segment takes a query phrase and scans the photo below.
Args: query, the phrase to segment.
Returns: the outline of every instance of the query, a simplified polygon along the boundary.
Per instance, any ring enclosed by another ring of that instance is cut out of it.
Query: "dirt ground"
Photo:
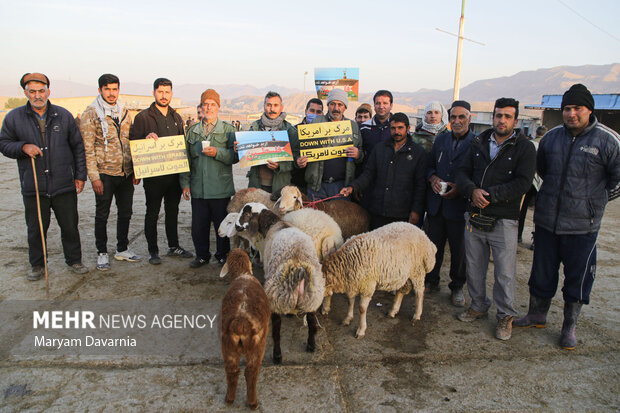
[[[561,293],[553,301],[546,330],[514,330],[512,339],[504,343],[494,338],[495,309],[491,307],[490,318],[469,324],[456,320],[458,309],[450,305],[446,266],[442,271],[441,292],[426,294],[421,321],[412,326],[413,296],[406,297],[400,314],[394,320],[384,317],[393,297],[388,293],[377,292],[369,307],[367,335],[362,339],[354,339],[359,314],[348,328],[339,324],[346,314],[346,299],[336,295],[329,317],[319,316],[318,349],[313,353],[304,352],[307,332],[300,317],[283,318],[282,333],[283,365],[273,365],[269,339],[259,380],[259,412],[535,411],[618,411],[620,407],[619,361],[620,355],[618,230],[620,221],[620,200],[609,204],[599,236],[597,277],[589,306],[584,307],[577,331],[579,343],[575,351],[561,350],[557,344],[562,321]],[[97,272],[94,244],[94,195],[89,183],[79,198],[80,222],[84,262],[92,270],[84,276],[73,275],[64,263],[58,225],[53,219],[48,238],[51,301],[45,300],[45,281],[29,282],[24,279],[29,269],[25,224],[15,161],[0,156],[1,190],[0,215],[0,318],[0,412],[27,411],[245,411],[245,380],[241,374],[237,397],[232,407],[224,405],[226,381],[216,328],[193,337],[191,331],[180,340],[150,335],[150,351],[135,354],[121,350],[107,354],[34,350],[31,343],[33,332],[31,308],[65,309],[76,303],[119,312],[128,305],[149,307],[192,304],[216,313],[228,282],[218,277],[221,268],[215,261],[199,269],[190,269],[188,260],[164,257],[161,266],[113,261],[111,272]],[[532,215],[530,211],[525,231],[526,244],[519,246],[515,305],[521,314],[527,310],[528,295],[527,282],[533,252],[527,249]],[[147,255],[143,226],[145,208],[143,188],[136,188],[130,232],[130,248],[143,256]],[[191,223],[190,204],[183,200],[179,218],[180,244],[193,252],[190,229]],[[108,226],[109,250],[114,252],[115,214],[114,206]],[[166,248],[162,210],[159,229],[160,251]],[[244,171],[235,170],[237,188],[245,187]],[[492,291],[492,264],[489,269],[488,292]],[[256,275],[262,276],[262,269],[255,267]]]

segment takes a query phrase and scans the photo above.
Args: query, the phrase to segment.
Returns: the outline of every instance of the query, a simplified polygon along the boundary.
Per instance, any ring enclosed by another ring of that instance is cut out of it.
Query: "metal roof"
[[[593,94],[595,104],[594,106],[595,110],[620,110],[620,94]],[[543,95],[541,105],[525,105],[525,108],[530,109],[560,109],[563,95]]]

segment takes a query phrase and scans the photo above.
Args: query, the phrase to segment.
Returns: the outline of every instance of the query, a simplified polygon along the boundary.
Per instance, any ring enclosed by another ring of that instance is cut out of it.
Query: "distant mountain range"
[[[594,93],[620,93],[620,63],[603,65],[565,66],[529,71],[523,71],[511,76],[476,81],[460,89],[460,97],[471,102],[491,102],[500,97],[514,97],[523,104],[531,104],[540,103],[543,94],[561,94],[575,83],[583,83]],[[226,110],[249,112],[257,112],[261,110],[263,97],[270,90],[274,90],[286,97],[284,100],[285,110],[294,113],[302,113],[305,106],[306,100],[312,96],[309,90],[305,97],[301,90],[272,85],[260,88],[249,85],[228,84],[224,85],[185,84],[174,86],[175,97],[180,97],[186,105],[197,104],[201,93],[209,87],[216,89],[223,98]],[[395,111],[412,111],[430,101],[437,100],[447,104],[452,100],[452,90],[421,89],[414,92],[401,92],[393,91],[396,105]],[[87,96],[96,94],[96,85],[86,85],[74,82],[61,80],[52,81],[53,97]],[[128,82],[121,84],[122,93],[148,95],[152,93],[152,84]],[[17,84],[0,85],[0,95],[9,96],[19,96],[23,93]],[[371,102],[374,93],[360,93],[360,102]],[[351,106],[358,106],[354,102]]]

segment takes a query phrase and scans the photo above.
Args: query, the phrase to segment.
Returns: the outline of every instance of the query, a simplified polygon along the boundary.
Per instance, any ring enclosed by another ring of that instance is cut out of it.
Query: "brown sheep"
[[[232,404],[235,398],[237,387],[241,354],[245,354],[247,365],[245,371],[245,375],[247,387],[247,401],[250,408],[254,409],[258,408],[257,383],[260,368],[264,355],[271,311],[269,301],[261,284],[252,274],[252,269],[249,257],[245,251],[237,248],[230,251],[226,263],[221,270],[220,277],[230,274],[231,281],[230,286],[222,301],[221,318],[222,327],[221,342],[222,355],[224,360],[227,382],[226,403]]]

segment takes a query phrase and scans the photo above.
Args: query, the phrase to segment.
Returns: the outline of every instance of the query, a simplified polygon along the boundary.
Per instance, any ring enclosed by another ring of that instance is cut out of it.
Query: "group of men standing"
[[[538,151],[517,126],[520,102],[506,97],[496,100],[493,112],[493,127],[476,136],[470,128],[471,106],[467,101],[456,100],[447,111],[439,101],[427,104],[423,121],[411,132],[408,115],[392,112],[393,95],[384,89],[373,95],[374,115],[369,104],[357,110],[355,122],[343,117],[349,103],[346,91],[335,89],[328,94],[326,114],[321,100],[309,100],[302,123],[350,121],[353,140],[344,157],[312,162],[301,156],[297,128],[287,121],[281,96],[273,91],[265,95],[263,116],[249,127],[253,131],[287,131],[295,159],[251,167],[248,173],[248,186],[275,192],[292,183],[305,186],[310,199],[352,196],[369,210],[372,229],[396,221],[406,221],[422,227],[437,247],[436,266],[426,277],[427,290],[438,291],[445,244],[450,243],[450,285],[452,305],[465,306],[463,287],[467,285],[472,305],[457,318],[467,323],[487,316],[491,302],[486,293],[486,274],[492,252],[494,266],[493,300],[497,309],[496,337],[505,341],[512,336],[518,222],[522,197],[530,188],[536,169],[543,181],[535,206],[535,250],[530,282],[530,303],[528,315],[513,322],[517,327],[544,327],[550,302],[557,289],[559,264],[565,264],[564,319],[560,344],[565,348],[576,347],[575,328],[581,305],[588,303],[595,272],[597,235],[609,192],[620,182],[619,135],[595,120],[593,95],[582,85],[574,85],[565,93],[561,104],[565,123],[549,131],[541,141]],[[223,265],[230,247],[227,239],[218,237],[217,230],[225,216],[229,199],[235,192],[231,165],[238,161],[234,126],[219,120],[220,96],[213,88],[200,95],[201,120],[185,129],[180,115],[170,106],[173,82],[164,78],[156,79],[152,90],[155,101],[132,120],[119,98],[120,80],[110,73],[99,77],[99,95],[83,114],[78,127],[69,112],[48,102],[50,81],[43,73],[27,73],[19,81],[29,102],[7,114],[0,133],[0,152],[18,161],[28,233],[30,265],[29,280],[41,279],[44,259],[38,224],[34,175],[38,178],[43,230],[46,234],[53,209],[61,229],[65,262],[79,275],[89,271],[82,263],[76,200],[88,175],[95,193],[95,238],[98,270],[109,270],[106,227],[113,198],[118,209],[115,259],[134,262],[142,259],[129,248],[128,234],[135,185],[129,140],[184,135],[190,172],[143,179],[147,207],[144,228],[151,265],[161,264],[157,242],[157,222],[163,199],[169,256],[190,258],[194,256],[179,245],[178,226],[179,198],[192,199],[192,237],[197,257],[189,265],[195,269],[210,262],[209,230],[212,223],[217,237],[215,259]]]

